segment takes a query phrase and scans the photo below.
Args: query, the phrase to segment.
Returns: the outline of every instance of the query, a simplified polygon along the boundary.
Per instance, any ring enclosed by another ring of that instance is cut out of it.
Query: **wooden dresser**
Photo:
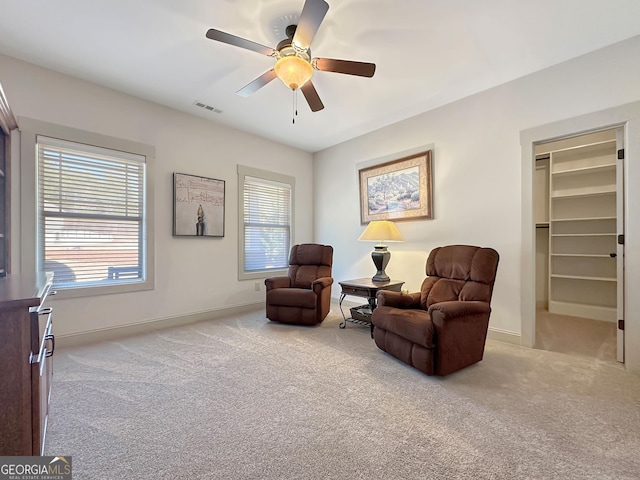
[[[20,456],[43,455],[51,385],[52,365],[51,357],[54,351],[55,342],[52,330],[52,309],[44,306],[46,297],[51,294],[52,275],[43,273],[32,275],[9,275],[0,279],[0,456]]]

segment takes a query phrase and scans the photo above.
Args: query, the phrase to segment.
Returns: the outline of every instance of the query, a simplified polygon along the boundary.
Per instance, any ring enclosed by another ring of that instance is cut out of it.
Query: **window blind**
[[[145,157],[133,154],[39,136],[37,141],[38,175],[38,243],[39,265],[44,271],[54,271],[54,285],[59,288],[114,284],[142,280],[144,276],[144,181]]]
[[[287,268],[291,234],[291,189],[290,185],[253,177],[245,176],[244,185],[244,268],[246,272],[253,272]]]

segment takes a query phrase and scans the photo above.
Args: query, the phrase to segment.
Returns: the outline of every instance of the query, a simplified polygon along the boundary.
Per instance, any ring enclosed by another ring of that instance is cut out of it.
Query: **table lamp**
[[[372,277],[372,281],[377,282],[386,282],[391,279],[386,275],[385,270],[391,255],[384,243],[386,241],[403,241],[404,239],[394,223],[390,221],[371,221],[358,239],[361,241],[377,241],[371,256],[378,272]]]

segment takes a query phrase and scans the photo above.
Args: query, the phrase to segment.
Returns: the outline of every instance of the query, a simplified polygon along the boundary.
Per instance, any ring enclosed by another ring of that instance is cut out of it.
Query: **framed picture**
[[[431,150],[359,170],[361,223],[366,224],[373,220],[389,220],[428,219],[432,218]]]
[[[191,236],[224,237],[225,181],[221,180],[179,173],[174,173],[174,217],[173,236]]]

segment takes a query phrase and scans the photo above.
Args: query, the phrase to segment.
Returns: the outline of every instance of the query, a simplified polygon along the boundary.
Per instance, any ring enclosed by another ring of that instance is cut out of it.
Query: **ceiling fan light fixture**
[[[309,61],[296,55],[281,56],[275,63],[274,70],[279,79],[290,89],[295,90],[303,86],[313,75],[313,68]]]

